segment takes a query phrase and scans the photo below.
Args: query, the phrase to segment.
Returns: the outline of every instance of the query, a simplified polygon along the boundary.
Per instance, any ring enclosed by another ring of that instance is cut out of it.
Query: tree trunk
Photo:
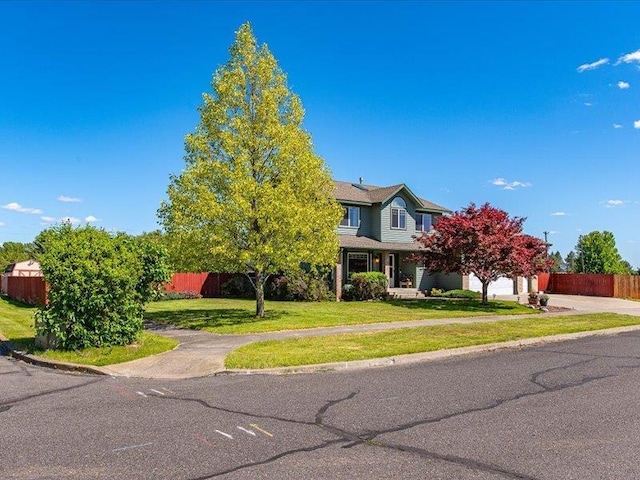
[[[482,303],[484,304],[488,303],[488,286],[490,282],[488,281],[482,281]]]
[[[256,293],[256,317],[260,318],[264,318],[264,285],[267,278],[261,273],[256,271],[255,278],[255,283],[254,285]]]

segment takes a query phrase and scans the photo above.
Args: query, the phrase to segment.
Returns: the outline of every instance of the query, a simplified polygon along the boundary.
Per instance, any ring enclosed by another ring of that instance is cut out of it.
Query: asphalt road
[[[0,356],[0,479],[194,479],[207,478],[332,479],[353,478],[380,479],[409,478],[442,479],[640,479],[640,331],[608,337],[596,337],[517,350],[501,351],[415,365],[342,372],[279,376],[249,375],[166,381],[71,375],[26,365]]]

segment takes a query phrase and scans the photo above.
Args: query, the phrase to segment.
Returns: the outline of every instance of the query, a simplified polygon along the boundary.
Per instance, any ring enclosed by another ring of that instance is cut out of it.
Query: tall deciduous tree
[[[249,24],[244,24],[237,32],[228,63],[215,72],[212,83],[213,93],[203,95],[205,101],[199,109],[201,120],[194,133],[186,136],[186,169],[178,176],[172,176],[167,201],[160,206],[159,216],[171,240],[173,250],[181,251],[183,263],[189,257],[191,270],[246,273],[256,289],[256,316],[264,317],[264,284],[270,275],[299,269],[302,262],[314,265],[333,264],[337,257],[337,238],[335,229],[342,215],[342,209],[333,197],[331,176],[322,159],[313,152],[311,137],[302,127],[303,111],[300,99],[288,89],[285,75],[266,45],[258,46]]]
[[[585,235],[581,235],[576,246],[576,257],[574,266],[576,273],[609,274],[625,274],[629,273],[617,249],[614,235],[610,232],[606,231],[594,231]]]
[[[424,234],[416,239],[422,244],[423,250],[416,259],[424,262],[426,270],[430,272],[458,273],[462,275],[475,274],[482,284],[482,302],[487,304],[488,298],[487,292],[489,283],[501,277],[531,276],[545,269],[548,263],[545,241],[522,233],[522,226],[525,219],[517,217],[512,218],[504,211],[491,206],[487,203],[478,208],[472,204],[450,216],[441,218],[437,223],[433,232]]]
[[[2,273],[6,267],[10,264],[30,259],[32,254],[33,246],[32,244],[26,244],[18,242],[4,242],[0,247],[0,273]]]

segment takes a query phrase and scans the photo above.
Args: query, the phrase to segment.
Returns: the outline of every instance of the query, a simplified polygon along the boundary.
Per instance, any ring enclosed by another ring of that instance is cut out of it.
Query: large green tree
[[[579,273],[606,274],[625,274],[629,273],[617,248],[614,235],[610,232],[606,231],[594,231],[585,235],[581,235],[576,246],[576,255],[574,263],[574,272]]]
[[[194,133],[186,136],[186,167],[180,175],[171,177],[167,200],[160,207],[159,216],[172,244],[172,251],[181,251],[181,263],[192,270],[246,273],[256,291],[256,316],[264,317],[264,284],[270,275],[299,269],[301,263],[316,265],[334,264],[338,246],[335,229],[342,215],[342,209],[333,197],[331,175],[323,160],[313,152],[311,137],[302,127],[304,112],[299,98],[288,89],[285,75],[266,45],[259,46],[248,23],[241,26],[230,49],[230,60],[215,72],[212,83],[213,93],[205,93],[199,111],[201,120]]]
[[[2,273],[6,267],[10,264],[30,259],[32,254],[33,246],[32,244],[28,244],[17,242],[4,242],[0,247],[0,273]]]

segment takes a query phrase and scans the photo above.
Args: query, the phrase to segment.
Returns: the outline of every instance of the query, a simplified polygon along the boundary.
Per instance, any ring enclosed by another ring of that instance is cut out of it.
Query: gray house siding
[[[380,241],[385,242],[408,243],[412,243],[415,233],[415,209],[410,200],[402,195],[397,195],[407,203],[406,229],[391,229],[391,203],[393,199],[391,199],[383,204],[380,212],[381,232]]]
[[[435,286],[436,276],[432,275],[429,275],[423,267],[416,267],[416,284],[418,289],[422,291],[429,291]]]
[[[448,290],[459,289],[463,288],[463,280],[461,275],[453,273],[451,274],[438,273],[436,276],[436,287],[444,290]]]
[[[375,239],[381,241],[381,235],[380,206],[376,205],[369,208],[371,217],[371,229],[370,236]]]
[[[371,230],[372,216],[371,207],[363,206],[359,206],[360,211],[360,223],[359,227],[351,227],[339,225],[336,233],[343,235],[364,236],[371,236]],[[353,206],[358,206],[356,205],[342,204],[346,207]]]

